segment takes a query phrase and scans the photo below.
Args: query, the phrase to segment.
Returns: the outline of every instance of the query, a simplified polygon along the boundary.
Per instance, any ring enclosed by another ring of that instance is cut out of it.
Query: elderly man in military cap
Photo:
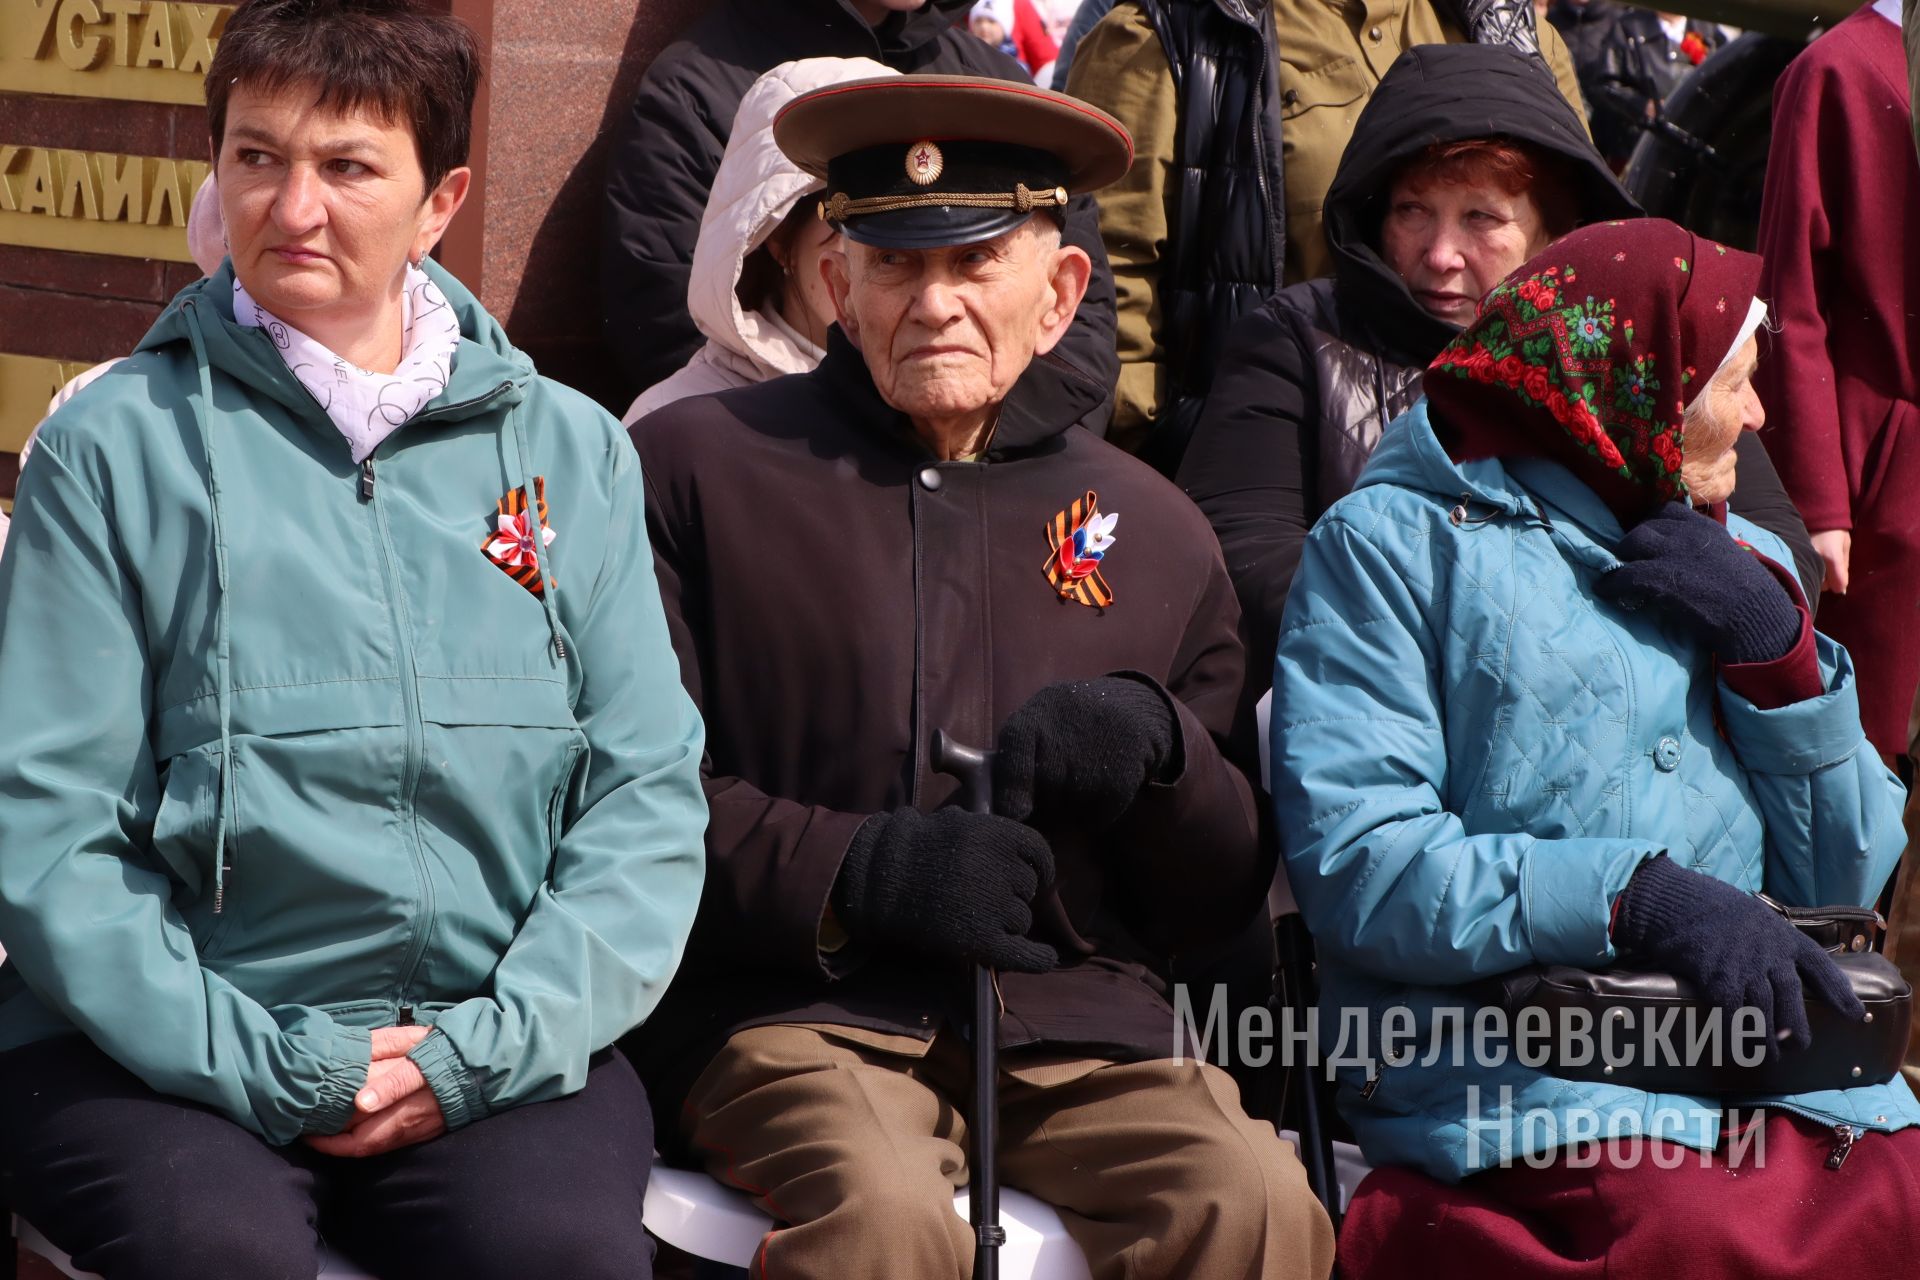
[[[995,966],[1002,995],[999,1170],[1005,1182],[1055,1204],[1098,1277],[1325,1277],[1333,1232],[1289,1146],[1246,1112],[1220,1069],[1178,1057],[1167,983],[1173,958],[1247,926],[1271,877],[1241,759],[1243,656],[1233,592],[1208,525],[1176,488],[1063,413],[1036,417],[1009,394],[1059,342],[1089,281],[1088,257],[1059,239],[1061,206],[1125,172],[1132,144],[1116,121],[1074,99],[1004,82],[925,76],[843,84],[795,100],[776,123],[776,140],[795,162],[826,180],[820,212],[845,234],[823,267],[840,322],[816,371],[665,407],[633,428],[648,486],[648,524],[683,677],[707,721],[708,882],[686,962],[636,1049],[666,1107],[659,1131],[782,1220],[758,1256],[756,1275],[901,1280],[968,1276],[974,1243],[951,1198],[966,1179],[969,963]],[[964,811],[929,758],[935,730],[996,748],[993,814]],[[1092,413],[1109,388],[1087,384],[1078,413]]]

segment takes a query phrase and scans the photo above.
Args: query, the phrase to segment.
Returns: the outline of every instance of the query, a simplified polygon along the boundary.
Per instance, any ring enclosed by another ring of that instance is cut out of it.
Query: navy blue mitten
[[[1856,1020],[1866,1012],[1833,957],[1758,898],[1709,875],[1682,867],[1664,854],[1641,864],[1620,896],[1612,940],[1623,955],[1692,981],[1706,1000],[1731,1014],[1745,1006],[1760,1010],[1770,1051],[1777,1028],[1785,1030],[1787,1042],[1805,1047],[1812,1039],[1804,1002],[1808,992]]]
[[[1720,524],[1680,503],[1668,503],[1626,533],[1615,552],[1624,563],[1598,580],[1597,591],[1628,609],[1657,609],[1678,618],[1727,664],[1771,662],[1787,654],[1800,639],[1801,613],[1785,588],[1752,552],[1738,544]]]

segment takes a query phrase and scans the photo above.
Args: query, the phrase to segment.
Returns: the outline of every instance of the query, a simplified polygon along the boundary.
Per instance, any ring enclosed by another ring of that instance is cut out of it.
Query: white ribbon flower
[[[1094,517],[1084,526],[1085,538],[1085,550],[1087,554],[1098,555],[1103,554],[1115,541],[1114,529],[1117,523],[1118,513],[1110,513]]]

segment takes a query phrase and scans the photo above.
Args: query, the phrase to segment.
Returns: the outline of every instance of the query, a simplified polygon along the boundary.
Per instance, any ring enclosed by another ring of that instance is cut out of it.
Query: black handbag
[[[1562,965],[1535,966],[1491,979],[1481,990],[1482,1001],[1505,1011],[1510,1025],[1554,1028],[1545,1062],[1522,1059],[1560,1078],[1621,1085],[1647,1091],[1724,1097],[1773,1096],[1883,1083],[1898,1074],[1906,1052],[1912,1015],[1912,988],[1892,963],[1872,949],[1885,923],[1875,910],[1853,907],[1787,908],[1763,894],[1759,897],[1830,953],[1867,1011],[1865,1020],[1854,1021],[1817,998],[1806,1005],[1812,1037],[1810,1045],[1767,1054],[1743,1053],[1748,1062],[1737,1061],[1729,1020],[1683,979],[1670,974],[1618,967],[1597,971]],[[1574,1042],[1557,1032],[1569,1026],[1592,1028],[1579,1053],[1564,1052]],[[1693,1039],[1687,1031],[1718,1024],[1718,1037]],[[1668,1028],[1669,1042],[1647,1036],[1649,1024]],[[1697,1060],[1689,1050],[1704,1045],[1714,1049]]]

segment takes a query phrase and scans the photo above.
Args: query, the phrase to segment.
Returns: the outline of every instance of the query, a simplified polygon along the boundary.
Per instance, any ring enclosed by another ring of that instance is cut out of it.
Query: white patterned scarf
[[[234,284],[234,315],[240,326],[264,328],[291,372],[311,394],[349,444],[355,464],[364,462],[393,431],[409,420],[446,387],[460,336],[458,319],[444,296],[421,269],[409,266],[404,283],[402,303],[403,355],[393,374],[372,373],[349,364],[320,343],[258,306],[236,278]]]

